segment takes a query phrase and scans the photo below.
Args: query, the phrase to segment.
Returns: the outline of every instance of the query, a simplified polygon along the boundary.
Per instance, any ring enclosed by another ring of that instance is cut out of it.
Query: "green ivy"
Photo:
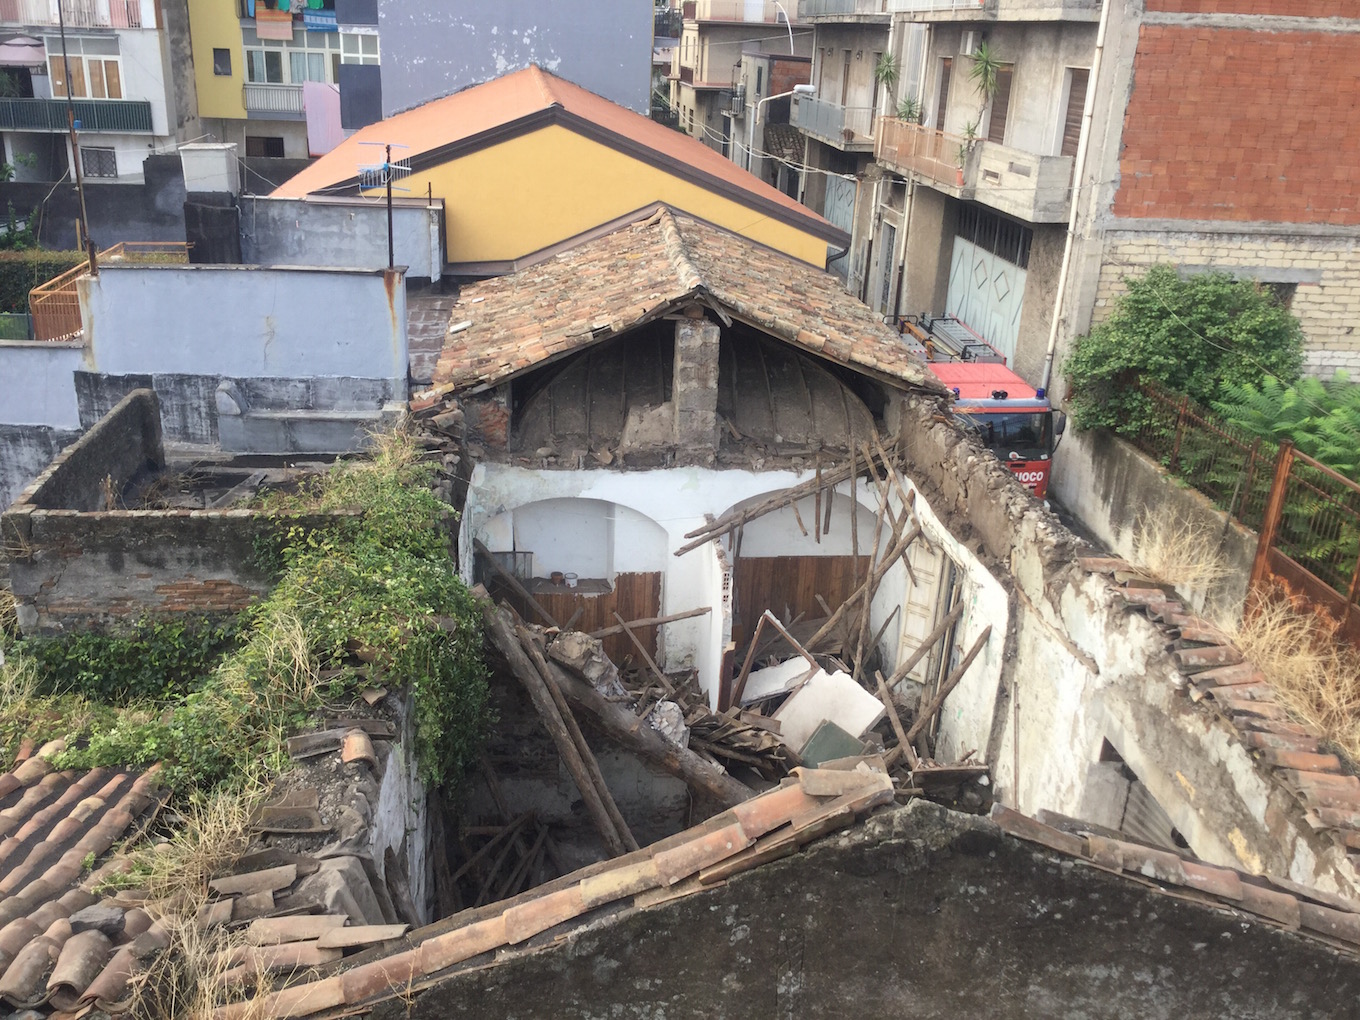
[[[1136,389],[1137,382],[1146,378],[1205,406],[1220,398],[1231,385],[1258,385],[1271,376],[1289,384],[1299,379],[1302,363],[1302,331],[1298,320],[1265,289],[1255,283],[1222,273],[1201,273],[1182,279],[1171,265],[1158,265],[1139,278],[1125,279],[1128,288],[1110,316],[1078,341],[1062,369],[1069,382],[1068,409],[1077,428],[1107,427],[1129,435],[1149,427],[1154,418],[1147,400]]]
[[[30,658],[37,669],[37,693],[42,695],[79,694],[98,701],[123,702],[135,699],[164,699],[199,688],[207,678],[216,662],[236,645],[242,622],[238,617],[227,618],[193,617],[187,619],[142,621],[124,633],[86,633],[25,639],[16,643],[16,653]]]
[[[278,543],[260,551],[276,558],[280,573],[275,589],[244,614],[239,647],[220,662],[203,683],[169,701],[154,702],[141,690],[113,716],[68,705],[55,712],[60,722],[49,735],[67,734],[69,748],[54,760],[56,767],[81,769],[104,765],[143,766],[161,762],[167,782],[180,792],[237,785],[247,777],[285,767],[283,737],[310,725],[330,702],[355,696],[359,680],[351,667],[357,657],[373,663],[387,686],[409,691],[422,778],[433,784],[455,784],[473,763],[490,718],[478,606],[455,572],[445,523],[452,511],[432,494],[430,470],[418,462],[410,439],[387,439],[372,462],[343,463],[298,494],[268,496],[261,508],[279,515]],[[345,509],[360,511],[325,529],[289,526],[285,514]],[[54,711],[39,698],[29,717],[38,721]],[[338,670],[338,679],[320,681],[321,670]]]

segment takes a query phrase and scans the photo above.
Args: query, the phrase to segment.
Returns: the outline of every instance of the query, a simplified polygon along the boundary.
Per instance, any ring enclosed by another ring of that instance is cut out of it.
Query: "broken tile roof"
[[[1339,758],[1325,749],[1320,734],[1313,728],[1292,719],[1261,671],[1244,657],[1225,632],[1190,612],[1179,599],[1151,581],[1141,580],[1135,567],[1119,558],[1088,557],[1078,561],[1086,570],[1114,576],[1113,589],[1119,599],[1144,612],[1167,636],[1172,659],[1185,679],[1189,698],[1207,707],[1231,724],[1240,739],[1269,774],[1296,797],[1312,830],[1329,832],[1344,848],[1351,865],[1360,872],[1360,779],[1349,773]]]
[[[259,1002],[249,1000],[217,1009],[218,1020],[263,1014],[276,1018],[345,1014],[433,985],[449,970],[490,952],[531,948],[608,915],[643,908],[708,889],[733,875],[794,852],[815,838],[853,823],[857,817],[894,800],[892,781],[881,772],[800,770],[782,785],[711,818],[694,828],[635,852],[581,870],[506,901],[465,911],[408,935],[398,951],[363,955],[350,968],[284,987]],[[350,929],[319,918],[284,918],[250,938],[258,944],[313,946],[320,952]],[[279,953],[290,962],[294,953]]]
[[[0,1004],[12,1010],[70,1011],[94,1005],[109,1011],[128,997],[129,984],[141,961],[166,945],[166,937],[144,909],[117,898],[103,899],[93,891],[125,862],[115,859],[89,873],[87,865],[104,857],[114,844],[146,822],[159,806],[155,768],[141,775],[105,767],[82,773],[55,770],[49,760],[62,749],[62,741],[53,741],[33,753],[29,743],[13,769],[0,776]]]
[[[337,1017],[365,1011],[379,1002],[430,988],[459,970],[550,947],[593,924],[714,888],[732,877],[792,853],[821,836],[854,825],[859,818],[895,800],[891,780],[880,772],[799,769],[781,785],[682,833],[641,850],[581,870],[508,900],[461,912],[338,965],[322,963],[320,975],[281,987],[260,1001],[247,1000],[217,1009],[216,1020],[235,1020],[262,1012],[273,1017]],[[1176,897],[1218,910],[1232,910],[1360,955],[1360,907],[1341,898],[1281,881],[1202,863],[1186,856],[1082,830],[1079,822],[1060,827],[996,805],[991,820],[1004,833]],[[251,932],[251,943],[270,946],[286,962],[335,945],[349,929],[320,918],[284,918]]]
[[[374,142],[394,145],[414,173],[503,142],[519,133],[555,123],[757,210],[761,210],[839,246],[847,243],[848,235],[794,199],[742,169],[713,148],[533,65],[383,119],[358,131],[272,192],[273,197],[300,198],[320,191],[333,192],[358,186],[357,168],[375,163]]]
[[[450,328],[434,373],[434,387],[457,390],[498,383],[563,356],[625,332],[692,302],[706,303],[811,354],[901,386],[945,392],[925,365],[871,309],[845,291],[837,277],[728,231],[662,205],[643,219],[582,242],[515,273],[466,287],[452,313]]]

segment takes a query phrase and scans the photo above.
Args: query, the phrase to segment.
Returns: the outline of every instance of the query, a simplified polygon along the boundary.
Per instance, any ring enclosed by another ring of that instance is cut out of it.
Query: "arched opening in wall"
[[[643,514],[613,502],[578,497],[535,501],[503,512],[487,521],[479,530],[479,538],[504,571],[513,575],[524,591],[520,592],[488,564],[478,563],[478,577],[495,597],[506,599],[526,621],[545,623],[528,602],[528,595],[561,626],[589,632],[616,625],[615,612],[627,621],[661,616],[663,577],[667,564],[667,538],[663,527]],[[606,653],[617,662],[638,652],[625,634],[604,638]],[[659,655],[658,628],[640,628],[634,632],[653,655]]]
[[[674,323],[659,320],[559,361],[553,361],[513,381],[511,400],[511,452],[556,457],[561,461],[583,460],[580,466],[595,467],[610,463],[621,448],[670,447],[673,433],[663,407],[671,400],[674,363]],[[634,455],[629,463],[645,464]]]
[[[756,444],[769,453],[787,455],[847,452],[870,439],[887,400],[877,384],[855,372],[837,373],[833,367],[738,322],[723,331],[720,353],[717,411],[726,425],[721,434],[721,451],[729,456],[752,452],[751,447]]]

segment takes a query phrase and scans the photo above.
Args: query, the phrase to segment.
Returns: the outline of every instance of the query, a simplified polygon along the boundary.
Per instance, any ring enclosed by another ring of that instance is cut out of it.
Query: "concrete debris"
[[[650,726],[679,747],[688,747],[690,730],[685,723],[685,716],[681,707],[673,701],[662,701],[657,703],[647,715],[647,721]]]
[[[884,718],[884,707],[880,701],[843,672],[828,673],[818,669],[773,715],[780,722],[782,738],[800,754],[818,728],[825,722],[833,722],[854,737],[859,737]]]

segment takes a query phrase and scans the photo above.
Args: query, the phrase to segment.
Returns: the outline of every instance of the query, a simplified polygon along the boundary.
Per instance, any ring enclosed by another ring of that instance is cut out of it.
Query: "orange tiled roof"
[[[349,189],[357,183],[357,167],[381,162],[380,150],[369,143],[377,142],[405,146],[393,152],[418,170],[511,137],[517,128],[529,129],[552,122],[561,123],[676,172],[693,175],[738,201],[759,203],[816,235],[842,245],[847,239],[840,229],[697,140],[636,113],[533,65],[393,116],[362,129],[272,192],[275,197],[300,198],[316,192]]]
[[[83,774],[55,771],[49,761],[62,747],[60,741],[48,744],[0,777],[0,1010],[85,1011],[92,1005],[107,1011],[125,999],[140,960],[168,944],[166,936],[143,909],[101,899],[92,891],[117,864],[109,864],[87,875],[86,861],[104,856],[157,803],[155,769],[141,775],[103,767]]]
[[[538,365],[636,327],[688,301],[709,299],[737,317],[814,355],[899,384],[944,393],[923,362],[868,307],[846,292],[836,277],[721,228],[662,206],[651,216],[570,248],[513,274],[466,287],[452,313],[452,322],[434,374],[434,384],[456,390],[503,381]]]

